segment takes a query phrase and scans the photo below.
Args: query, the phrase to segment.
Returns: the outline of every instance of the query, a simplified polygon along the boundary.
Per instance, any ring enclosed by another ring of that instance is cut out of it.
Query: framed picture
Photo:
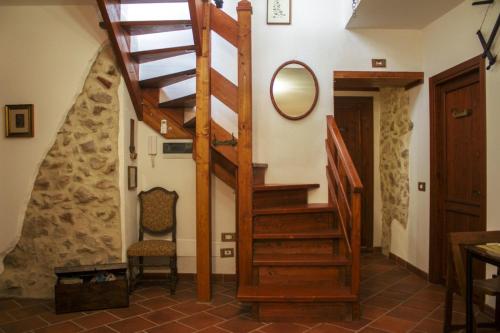
[[[267,24],[274,25],[287,25],[291,24],[291,0],[267,0]]]
[[[5,133],[6,137],[34,137],[34,104],[27,104],[25,105],[5,105]]]
[[[137,187],[137,167],[135,166],[129,166],[128,169],[128,188],[129,190],[136,189]]]

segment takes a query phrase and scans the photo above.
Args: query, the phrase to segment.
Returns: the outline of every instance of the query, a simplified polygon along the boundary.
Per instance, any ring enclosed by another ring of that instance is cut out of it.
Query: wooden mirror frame
[[[284,63],[280,66],[278,68],[275,72],[272,78],[270,86],[270,96],[274,107],[279,114],[285,118],[292,120],[299,120],[304,118],[308,116],[314,109],[316,107],[319,96],[319,84],[316,76],[313,70],[309,66],[302,62],[297,60],[292,60]],[[299,116],[295,117],[288,115],[281,110],[278,106],[273,94],[273,88],[275,80],[279,72],[285,67],[291,64],[295,64],[303,66],[312,76],[314,81],[315,87],[315,91],[316,91],[314,100],[309,110],[303,114]]]

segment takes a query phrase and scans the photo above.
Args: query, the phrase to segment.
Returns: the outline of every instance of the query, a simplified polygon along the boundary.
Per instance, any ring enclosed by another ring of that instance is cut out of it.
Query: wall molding
[[[389,254],[389,259],[393,261],[398,265],[409,270],[411,272],[426,280],[429,278],[428,273],[418,268],[391,252]]]

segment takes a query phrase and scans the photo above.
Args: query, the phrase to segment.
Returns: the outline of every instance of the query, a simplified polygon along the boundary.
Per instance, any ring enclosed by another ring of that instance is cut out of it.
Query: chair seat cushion
[[[176,253],[176,244],[173,242],[165,240],[145,240],[133,244],[128,248],[127,253],[128,256],[174,256]]]

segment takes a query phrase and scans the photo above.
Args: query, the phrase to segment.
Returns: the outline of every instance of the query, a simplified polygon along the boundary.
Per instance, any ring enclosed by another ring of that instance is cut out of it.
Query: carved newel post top
[[[237,7],[237,11],[252,11],[252,6],[250,1],[246,0],[240,0]]]

